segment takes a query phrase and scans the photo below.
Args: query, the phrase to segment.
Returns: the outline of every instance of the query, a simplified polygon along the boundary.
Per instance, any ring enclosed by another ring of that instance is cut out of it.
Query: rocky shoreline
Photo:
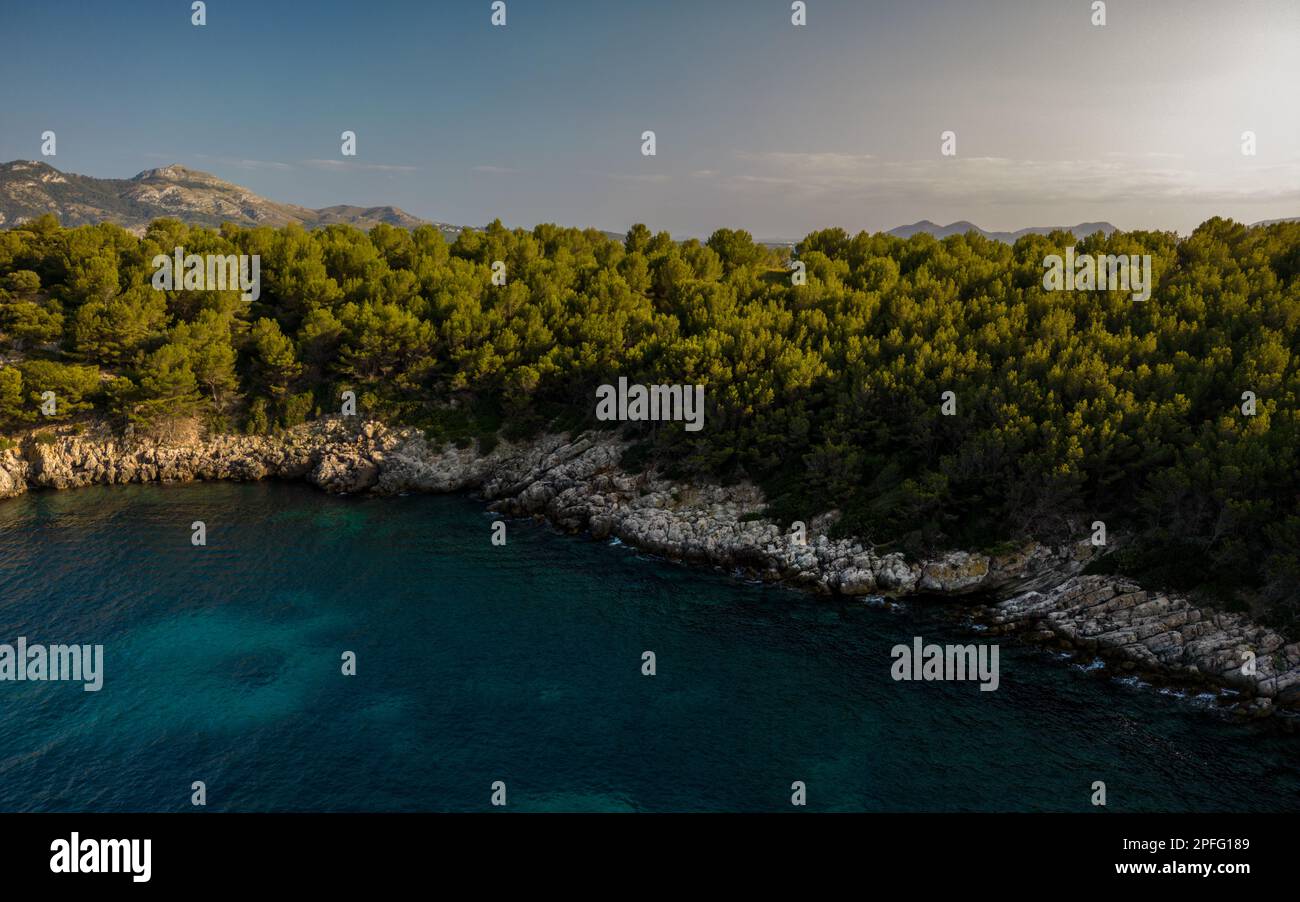
[[[552,435],[525,444],[500,443],[485,455],[473,447],[435,446],[418,430],[387,427],[379,423],[331,418],[271,436],[183,436],[167,441],[117,436],[104,427],[47,429],[22,435],[0,455],[0,498],[14,497],[32,489],[126,483],[280,479],[304,480],[332,493],[476,492],[506,516],[543,516],[562,529],[613,538],[666,558],[717,566],[827,594],[900,598],[911,595],[998,597],[1005,600],[978,604],[974,616],[993,635],[1024,635],[1076,653],[1100,656],[1122,668],[1200,686],[1229,689],[1242,694],[1236,713],[1267,714],[1278,708],[1300,711],[1300,645],[1239,615],[1202,609],[1182,597],[1149,592],[1123,578],[1081,574],[1095,549],[1087,542],[1057,547],[1029,543],[1006,555],[952,552],[931,560],[908,562],[901,553],[881,554],[858,541],[828,538],[829,517],[808,522],[805,542],[762,517],[763,495],[755,486],[681,485],[650,473],[628,474],[618,466],[626,445],[611,433]],[[1248,651],[1255,654],[1255,674],[1242,673]]]

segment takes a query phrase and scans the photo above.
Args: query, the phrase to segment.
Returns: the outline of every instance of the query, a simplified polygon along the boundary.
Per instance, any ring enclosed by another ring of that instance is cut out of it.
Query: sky
[[[210,172],[278,201],[308,206],[393,204],[426,219],[477,226],[498,218],[511,227],[548,222],[621,231],[638,221],[681,237],[705,237],[719,227],[744,228],[763,240],[796,239],[817,228],[878,231],[920,220],[968,220],[993,231],[1107,220],[1122,228],[1191,229],[1214,214],[1246,222],[1300,216],[1300,4],[1294,0],[1107,0],[1105,26],[1092,25],[1092,0],[807,0],[807,25],[791,25],[791,0],[506,0],[506,27],[491,25],[491,0],[208,1],[206,26],[191,25],[191,0],[0,0],[0,160],[41,159],[64,171],[117,179],[172,162]],[[57,133],[57,157],[41,157],[41,132]],[[342,131],[357,133],[357,156],[340,155]],[[956,156],[940,154],[944,131],[956,134]],[[1256,134],[1257,154],[1242,155],[1242,132]],[[656,155],[641,154],[645,130],[655,131]]]

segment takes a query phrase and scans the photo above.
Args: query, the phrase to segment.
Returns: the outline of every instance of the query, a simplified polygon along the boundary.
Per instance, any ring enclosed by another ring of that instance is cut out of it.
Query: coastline
[[[1241,694],[1235,713],[1261,717],[1279,708],[1300,711],[1300,645],[1240,615],[1199,607],[1181,596],[1148,591],[1126,578],[1082,574],[1094,551],[1088,541],[1055,547],[1028,542],[1011,553],[994,555],[958,551],[911,563],[900,553],[880,555],[863,542],[828,538],[826,517],[809,521],[805,545],[760,515],[765,501],[757,486],[676,484],[652,472],[629,474],[618,465],[626,444],[613,433],[552,434],[519,445],[503,441],[489,452],[431,444],[419,430],[333,417],[268,436],[186,434],[165,442],[116,436],[102,425],[77,433],[69,427],[28,432],[0,456],[0,500],[43,488],[63,489],[100,484],[277,479],[303,480],[334,494],[472,491],[503,515],[544,517],[560,529],[614,539],[669,559],[712,565],[823,594],[901,598],[913,595],[976,598],[975,618],[990,635],[1019,635],[1076,653],[1100,656],[1123,669],[1185,684],[1228,689]],[[1247,651],[1256,654],[1256,674],[1241,673]]]

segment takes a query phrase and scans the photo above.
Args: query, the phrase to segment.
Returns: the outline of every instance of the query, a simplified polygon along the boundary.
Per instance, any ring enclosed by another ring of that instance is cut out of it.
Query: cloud
[[[1185,159],[1186,155],[1182,153],[1178,153],[1151,151],[1140,153],[1135,153],[1119,151],[1109,151],[1103,155],[1109,158],[1144,159],[1154,159],[1177,160]]]
[[[615,180],[659,184],[665,183],[671,181],[671,175],[663,173],[646,173],[644,174],[609,174],[608,177]]]
[[[250,170],[273,170],[282,171],[295,169],[291,164],[282,162],[208,155],[204,154],[195,154],[196,158],[236,168]]]
[[[742,161],[779,167],[807,173],[846,173],[859,171],[877,159],[869,154],[852,154],[837,152],[764,152],[760,153],[741,151],[734,155]]]
[[[472,171],[481,173],[492,174],[515,174],[520,171],[514,168],[489,165],[478,165],[473,167]]]
[[[370,163],[347,159],[307,159],[293,163],[232,157],[199,153],[193,155],[195,159],[239,169],[258,170],[292,171],[304,167],[318,170],[338,172],[349,170],[376,172],[404,173],[421,171],[421,167],[416,166]],[[489,166],[476,166],[473,171],[502,174],[515,173],[520,170],[505,167]],[[154,158],[174,160],[180,158],[176,154],[151,153],[145,155]]]
[[[314,159],[303,160],[303,165],[313,168],[328,171],[338,171],[351,170],[385,172],[418,172],[420,167],[399,165],[365,163],[353,160],[332,159],[330,160]]]
[[[1189,203],[1216,204],[1270,202],[1300,199],[1300,160],[1268,165],[1246,156],[1205,169],[1186,164],[1175,154],[1108,155],[1101,159],[1040,161],[992,157],[959,157],[887,162],[870,156],[829,153],[740,153],[735,156],[750,169],[727,176],[721,183],[730,191],[760,194],[796,194],[805,199],[837,198],[863,202],[887,200],[960,202],[972,204],[1117,203]]]

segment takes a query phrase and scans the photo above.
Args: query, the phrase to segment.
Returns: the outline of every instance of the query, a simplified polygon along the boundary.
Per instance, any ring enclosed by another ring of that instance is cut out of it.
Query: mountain
[[[974,231],[987,238],[1006,243],[1013,243],[1020,237],[1031,234],[1044,235],[1057,230],[1069,232],[1079,239],[1100,230],[1107,235],[1117,230],[1110,222],[1097,222],[1081,223],[1075,226],[1037,227],[1024,228],[1014,232],[989,232],[967,221],[961,221],[942,226],[928,220],[922,221],[890,230],[887,234],[906,239],[916,234],[925,233],[940,239],[953,235],[964,234],[969,231]]]
[[[246,225],[280,226],[295,222],[306,228],[344,223],[367,229],[381,222],[408,229],[427,222],[392,206],[365,207],[342,205],[313,209],[268,200],[247,189],[203,172],[176,165],[146,170],[129,179],[103,179],[63,172],[38,161],[16,161],[0,164],[0,227],[12,226],[45,213],[54,213],[65,227],[111,221],[138,233],[155,218],[172,217],[194,225],[217,226],[226,221]],[[444,232],[455,234],[461,228],[442,223],[432,223]]]
[[[1073,226],[1047,227],[1031,227],[1012,232],[990,232],[968,221],[959,221],[943,226],[928,220],[922,221],[888,230],[885,234],[905,239],[924,233],[940,239],[973,231],[989,239],[1011,244],[1024,235],[1035,234],[1045,235],[1057,230],[1070,232],[1079,239],[1098,231],[1108,235],[1117,230],[1115,226],[1106,221],[1083,223]],[[779,249],[793,248],[799,243],[800,239],[769,239],[758,242],[770,248]]]

